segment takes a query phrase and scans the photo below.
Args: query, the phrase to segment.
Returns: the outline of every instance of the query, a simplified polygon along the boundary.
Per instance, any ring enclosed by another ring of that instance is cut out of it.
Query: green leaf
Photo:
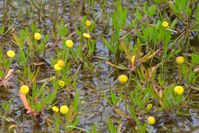
[[[37,26],[35,22],[32,22],[30,26],[33,33],[37,32]]]
[[[74,110],[74,111],[78,112],[79,108],[79,95],[80,95],[78,91],[75,93],[73,104]]]
[[[122,7],[122,5],[120,1],[117,1],[117,7],[112,17],[112,22],[113,28],[115,28],[117,33],[119,33],[122,28],[126,25],[127,11],[127,9]]]
[[[75,31],[76,34],[80,37],[82,37],[82,32],[76,28]]]
[[[188,0],[175,0],[174,5],[174,9],[176,12],[181,13],[185,12],[187,10],[186,7],[187,9]]]
[[[39,97],[41,94],[45,94],[45,89],[47,82],[44,82],[40,88],[37,92],[37,95],[35,96]]]
[[[196,11],[196,22],[198,26],[199,24],[199,6],[197,6]]]
[[[199,54],[192,54],[191,58],[191,62],[195,65],[199,65]]]
[[[136,11],[136,18],[139,20],[141,20],[143,17],[141,13],[140,13],[138,9]]]
[[[64,20],[62,20],[58,25],[58,36],[63,37],[65,37],[68,33],[68,29],[66,25],[65,24]]]
[[[36,82],[34,82],[32,86],[32,97],[35,98],[37,94],[37,89]]]
[[[176,19],[178,18],[174,19],[172,23],[171,23],[169,27],[171,28],[169,29],[173,29],[175,25],[176,25],[178,20]]]
[[[117,130],[113,123],[111,121],[110,117],[108,117],[108,128],[110,132],[111,133],[117,133]]]
[[[160,0],[152,0],[157,4],[161,3],[160,2]]]
[[[39,46],[39,51],[42,52],[44,51],[45,47],[46,44],[49,39],[49,35],[45,35],[40,45]]]
[[[21,66],[25,66],[27,64],[28,58],[25,54],[24,50],[22,49],[20,50],[19,51],[19,56],[18,61],[19,59],[19,63]]]
[[[156,6],[154,5],[153,5],[149,7],[147,11],[147,15],[150,16],[154,16],[156,10]]]
[[[1,25],[0,28],[0,35],[4,33],[4,25]]]
[[[117,52],[116,51],[114,47],[115,46],[110,43],[104,38],[102,38],[102,40],[106,47],[113,53]]]
[[[117,97],[114,91],[113,92],[111,88],[110,92],[111,98],[111,102],[112,100],[113,105],[117,106],[117,101],[118,103]]]
[[[0,71],[0,78],[2,78],[4,74],[4,73],[1,69]]]
[[[96,124],[93,124],[92,128],[91,129],[91,133],[97,133],[97,129]]]

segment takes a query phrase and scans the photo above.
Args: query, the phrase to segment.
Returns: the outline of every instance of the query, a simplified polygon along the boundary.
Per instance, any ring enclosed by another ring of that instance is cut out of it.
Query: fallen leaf
[[[27,108],[27,113],[30,114],[32,114],[34,116],[38,115],[38,112],[35,112],[30,106],[28,102],[25,94],[19,93],[20,99],[21,99],[23,104],[25,108],[26,110]]]

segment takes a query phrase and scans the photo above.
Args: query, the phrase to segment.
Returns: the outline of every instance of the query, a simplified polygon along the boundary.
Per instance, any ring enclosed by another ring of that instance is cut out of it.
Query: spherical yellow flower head
[[[83,35],[85,38],[90,39],[91,37],[89,33],[83,33]]]
[[[177,86],[174,88],[174,92],[179,95],[182,95],[184,91],[184,88],[181,86]]]
[[[63,114],[67,114],[69,111],[69,109],[67,105],[62,105],[60,108],[60,112]]]
[[[147,119],[149,124],[151,125],[155,124],[155,118],[153,116],[149,116],[148,119]]]
[[[131,64],[134,65],[135,63],[135,56],[136,55],[132,56],[131,60]]]
[[[15,56],[15,52],[12,50],[8,50],[7,52],[7,56],[11,58],[13,58]]]
[[[53,106],[52,109],[54,112],[59,112],[59,108],[57,106]]]
[[[25,94],[27,94],[29,91],[29,87],[26,85],[22,85],[20,88],[20,93]]]
[[[72,40],[66,40],[66,42],[65,42],[67,47],[70,48],[72,48],[74,44]]]
[[[123,74],[118,77],[119,82],[123,84],[127,82],[128,81],[128,77],[125,75]]]
[[[56,71],[60,71],[62,69],[57,63],[56,65],[55,63],[54,68]]]
[[[167,21],[163,21],[162,24],[163,27],[166,28],[170,25],[169,24]]]
[[[63,87],[65,86],[65,82],[63,80],[59,80],[59,84],[62,88]]]
[[[179,56],[176,58],[176,62],[179,64],[183,64],[185,60],[183,56]]]
[[[58,60],[57,64],[62,68],[63,68],[65,64],[63,60],[61,59],[59,60]]]
[[[148,104],[147,106],[147,110],[151,110],[153,106],[152,104]]]
[[[35,41],[36,40],[40,40],[41,38],[41,34],[39,33],[35,33],[34,36]]]
[[[86,25],[86,26],[90,27],[91,23],[92,22],[88,20],[87,19],[85,23]]]

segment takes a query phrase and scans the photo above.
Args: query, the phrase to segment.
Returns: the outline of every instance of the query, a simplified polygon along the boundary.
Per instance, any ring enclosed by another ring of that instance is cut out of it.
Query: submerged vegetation
[[[195,0],[177,0],[173,1],[163,0],[150,0],[146,1],[132,0],[59,0],[5,0],[0,2],[0,78],[0,132],[81,132],[92,133],[105,132],[116,133],[137,132],[141,133],[150,132],[182,132],[198,130],[199,126],[199,38],[198,32],[199,26],[199,1]]]

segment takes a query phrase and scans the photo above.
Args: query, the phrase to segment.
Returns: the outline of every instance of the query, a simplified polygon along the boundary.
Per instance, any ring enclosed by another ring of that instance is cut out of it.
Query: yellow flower
[[[91,37],[89,33],[83,33],[83,35],[85,38],[90,39]]]
[[[62,105],[60,108],[60,112],[63,114],[67,114],[69,111],[69,109],[67,105]]]
[[[148,104],[147,106],[147,110],[151,110],[153,106],[152,104]]]
[[[123,84],[127,82],[128,81],[128,77],[125,75],[123,74],[118,77],[119,82]]]
[[[15,52],[12,50],[8,50],[7,52],[7,56],[11,58],[13,58],[15,56]]]
[[[177,86],[174,88],[174,92],[179,95],[182,95],[184,91],[184,88],[181,86]]]
[[[27,94],[29,91],[29,87],[26,85],[22,85],[20,88],[20,93],[25,94]]]
[[[149,124],[151,125],[155,124],[155,118],[153,116],[149,116],[148,119],[147,119]]]
[[[166,28],[170,25],[169,24],[167,21],[163,21],[162,24],[163,27]]]
[[[35,41],[36,40],[40,40],[41,38],[41,34],[39,33],[35,33],[34,36]]]
[[[59,60],[58,60],[57,64],[62,68],[63,68],[65,64],[63,60],[61,59]]]
[[[57,63],[56,65],[55,63],[54,68],[56,71],[60,71],[62,69]]]
[[[132,56],[131,60],[131,64],[134,65],[135,63],[135,56],[136,55]]]
[[[183,56],[179,56],[176,58],[176,62],[179,64],[183,64],[185,60]]]
[[[59,80],[59,84],[62,88],[63,87],[65,86],[65,82],[63,80]]]
[[[53,106],[52,109],[54,112],[59,112],[59,108],[57,106]]]
[[[72,40],[66,40],[66,42],[65,42],[67,47],[70,48],[72,48],[74,44]]]
[[[91,23],[92,22],[88,20],[87,19],[85,23],[86,25],[86,26],[90,27]]]

